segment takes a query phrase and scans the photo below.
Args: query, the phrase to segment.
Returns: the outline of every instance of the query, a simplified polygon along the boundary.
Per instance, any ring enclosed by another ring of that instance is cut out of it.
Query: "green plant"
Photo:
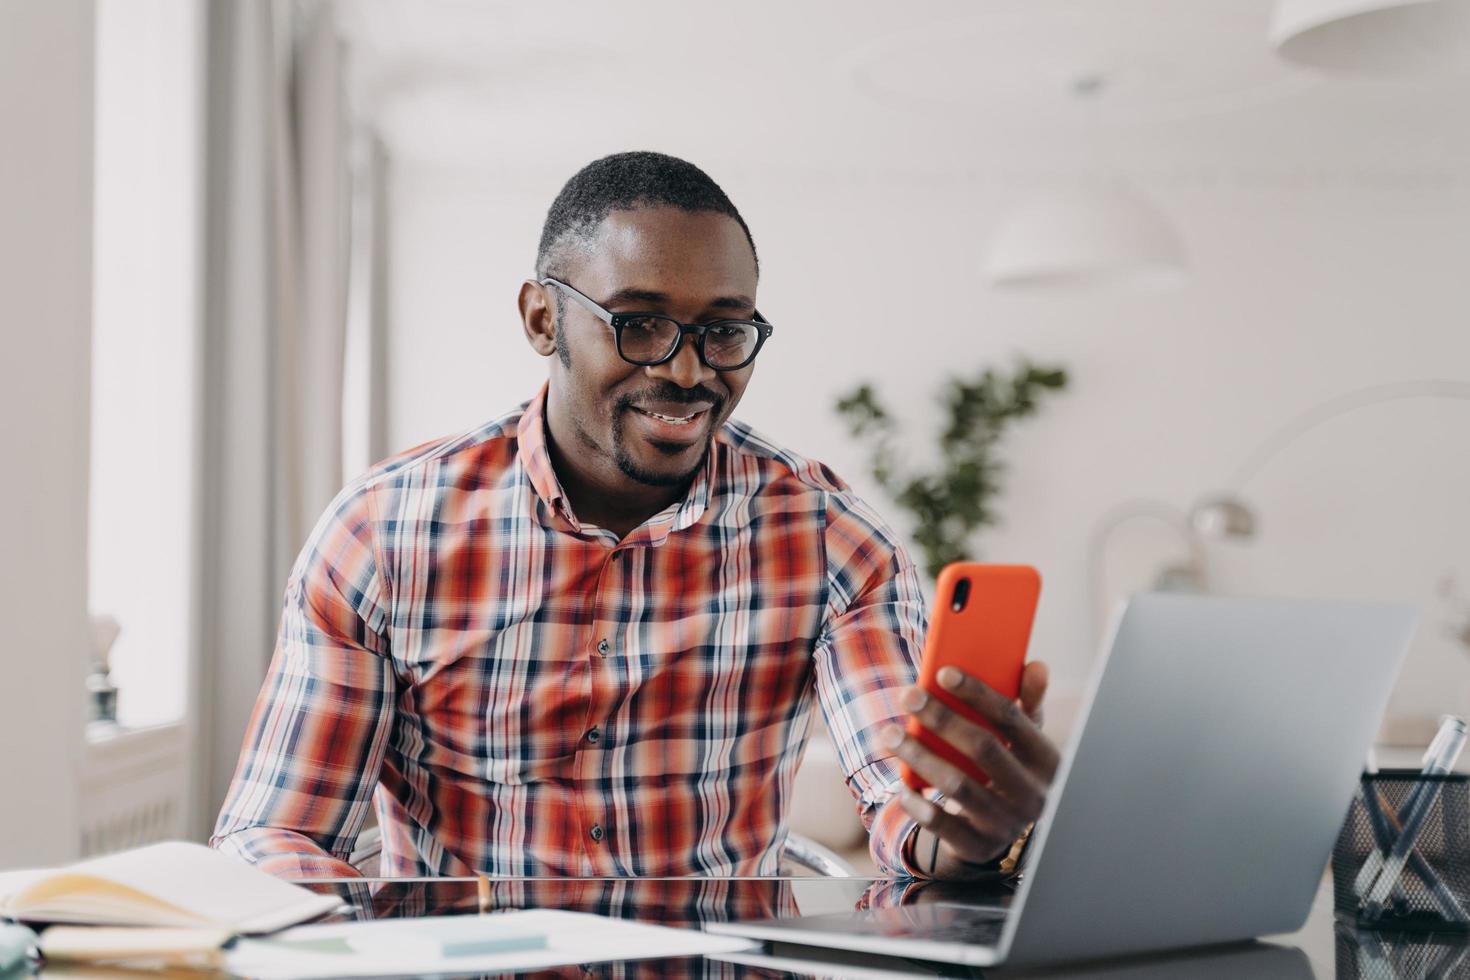
[[[870,384],[865,382],[837,400],[837,412],[846,420],[853,437],[870,445],[870,471],[883,490],[914,518],[914,540],[923,552],[927,571],[933,577],[948,563],[967,558],[975,530],[998,522],[995,500],[1000,492],[1004,465],[998,457],[997,445],[1011,421],[1033,415],[1046,392],[1064,390],[1068,380],[1065,369],[1021,362],[1012,373],[987,368],[973,379],[950,377],[941,393],[948,417],[939,438],[940,463],[928,472],[912,472],[898,453],[899,427]]]

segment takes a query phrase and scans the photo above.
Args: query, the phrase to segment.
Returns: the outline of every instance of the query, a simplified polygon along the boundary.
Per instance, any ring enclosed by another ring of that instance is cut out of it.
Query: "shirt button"
[[[606,638],[599,640],[596,649],[599,656],[606,656],[609,649],[609,644]]]
[[[594,744],[600,741],[601,736],[597,728],[593,728],[587,732],[586,737],[587,741]]]
[[[589,832],[590,837],[595,841],[601,841],[604,835],[604,832],[600,825],[593,825]]]

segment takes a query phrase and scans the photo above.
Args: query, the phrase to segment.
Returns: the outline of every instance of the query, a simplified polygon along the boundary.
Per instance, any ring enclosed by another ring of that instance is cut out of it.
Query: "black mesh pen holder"
[[[1332,859],[1335,911],[1361,928],[1470,933],[1470,776],[1456,773],[1425,777],[1415,770],[1385,770],[1363,775],[1335,847]]]
[[[1335,979],[1340,980],[1420,980],[1424,978],[1445,978],[1449,980],[1463,980],[1470,975],[1470,944],[1463,932],[1428,932],[1413,930],[1391,932],[1374,928],[1359,928],[1341,919],[1335,925]]]

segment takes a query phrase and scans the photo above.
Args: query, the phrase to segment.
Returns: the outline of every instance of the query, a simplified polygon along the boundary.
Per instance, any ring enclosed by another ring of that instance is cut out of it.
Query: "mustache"
[[[645,391],[625,394],[618,398],[617,405],[620,409],[632,408],[640,403],[657,401],[684,404],[707,403],[711,405],[711,411],[716,412],[722,407],[725,400],[724,396],[705,386],[699,385],[692,388],[685,388],[669,383],[663,383]]]

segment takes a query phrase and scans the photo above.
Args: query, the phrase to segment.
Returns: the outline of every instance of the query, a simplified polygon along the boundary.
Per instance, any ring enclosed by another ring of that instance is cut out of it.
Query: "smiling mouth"
[[[631,405],[634,411],[669,425],[690,425],[703,416],[707,410],[699,410],[684,416],[672,416],[654,412]]]

